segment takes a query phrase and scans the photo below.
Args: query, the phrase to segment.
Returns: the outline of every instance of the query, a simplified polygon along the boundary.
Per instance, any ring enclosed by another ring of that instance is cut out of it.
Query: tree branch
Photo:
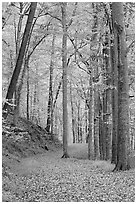
[[[135,42],[135,40],[133,40],[127,48],[126,50],[126,54],[124,55],[127,55],[131,47],[134,46]]]
[[[73,21],[73,17],[75,16],[78,2],[75,2],[75,7],[73,11],[71,19],[67,26],[67,28],[69,28]]]

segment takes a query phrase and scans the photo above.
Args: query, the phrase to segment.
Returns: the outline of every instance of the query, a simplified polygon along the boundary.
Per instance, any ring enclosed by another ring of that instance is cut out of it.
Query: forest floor
[[[9,173],[3,177],[3,202],[71,202],[69,201],[78,202],[135,202],[135,174],[134,169],[127,171],[115,172],[114,174],[112,171],[114,167],[110,162],[102,161],[91,161],[87,159],[87,144],[74,144],[69,147],[70,158],[65,159],[60,157],[63,155],[61,147],[47,151],[44,153],[31,156],[21,159],[20,162],[12,162],[10,166],[10,173]]]

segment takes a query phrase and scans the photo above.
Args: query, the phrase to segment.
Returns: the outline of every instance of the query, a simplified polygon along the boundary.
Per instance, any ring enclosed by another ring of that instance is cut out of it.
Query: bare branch
[[[133,40],[127,48],[126,51],[126,55],[127,55],[131,47],[133,47],[135,43],[135,40]]]
[[[75,2],[75,7],[73,11],[71,19],[67,26],[67,28],[71,26],[69,25],[71,25],[73,21],[73,17],[75,16],[78,2]]]

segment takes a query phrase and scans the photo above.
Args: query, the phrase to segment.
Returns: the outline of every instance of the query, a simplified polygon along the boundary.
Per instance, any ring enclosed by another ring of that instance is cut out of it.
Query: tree
[[[51,53],[50,69],[50,73],[49,86],[49,95],[48,104],[47,119],[46,131],[49,133],[51,133],[51,138],[53,133],[53,131],[52,133],[53,127],[52,128],[53,124],[53,116],[52,118],[53,114],[53,77],[54,61],[54,54],[55,50],[54,52],[55,46],[55,34],[53,34],[52,44]]]
[[[91,59],[92,48],[92,44],[90,41],[90,71],[89,86],[89,117],[88,115],[89,119],[89,128],[88,143],[88,159],[91,160],[89,159],[93,160],[94,158],[94,137],[92,129],[94,127],[93,124],[93,73]]]
[[[129,92],[128,83],[128,68],[127,64],[126,47],[126,40],[125,29],[124,20],[123,3],[119,2],[114,2],[116,3],[112,3],[112,15],[113,21],[114,37],[116,40],[116,45],[115,43],[117,54],[117,58],[116,60],[117,66],[116,66],[118,74],[118,120],[117,149],[117,162],[114,171],[125,170],[129,168],[128,150],[129,134],[129,95],[128,90]]]
[[[116,64],[117,58],[117,50],[116,46],[117,42],[117,40],[115,37],[114,40],[111,36],[110,40],[110,57],[111,73],[112,78],[111,80],[113,89],[112,90],[112,95],[111,93],[112,101],[111,99],[112,105],[112,152],[111,163],[117,164],[117,137],[118,131],[117,133],[118,127],[118,75],[117,62]],[[105,9],[109,24],[109,29],[110,35],[113,36],[114,35],[113,30],[113,25],[112,20],[113,22],[112,15],[112,11],[111,14],[109,17],[108,11]],[[110,9],[112,10],[112,6],[110,3]]]
[[[67,158],[69,157],[68,152],[68,122],[68,118],[67,101],[67,30],[66,15],[66,11],[67,3],[63,2],[61,4],[62,20],[63,31],[62,48],[62,60],[63,76],[63,85],[62,83],[63,91],[63,154],[62,158]]]
[[[13,74],[9,85],[6,97],[7,101],[11,103],[13,96],[14,93],[16,89],[16,86],[21,69],[22,65],[25,52],[29,35],[33,21],[33,19],[34,17],[37,4],[36,2],[32,2],[30,6],[30,9],[26,25],[25,30],[23,36],[22,42],[20,48],[17,60]],[[7,109],[7,113],[5,114],[5,118],[6,117],[10,108],[10,106],[6,101],[3,108],[6,112],[6,108]]]
[[[103,68],[104,75],[104,79],[105,79],[103,83],[104,83],[105,87],[103,94],[103,146],[104,152],[103,150],[104,155],[104,159],[106,160],[110,159],[110,148],[111,138],[111,134],[109,126],[109,122],[110,108],[109,109],[111,102],[111,89],[109,88],[111,81],[111,71],[109,61],[109,34],[106,30],[105,35],[105,39],[103,45],[103,62],[104,70]]]
[[[73,143],[77,142],[76,141],[75,136],[75,124],[74,111],[73,99],[72,92],[72,83],[70,80],[70,97],[71,109],[72,123],[72,129],[73,139]]]

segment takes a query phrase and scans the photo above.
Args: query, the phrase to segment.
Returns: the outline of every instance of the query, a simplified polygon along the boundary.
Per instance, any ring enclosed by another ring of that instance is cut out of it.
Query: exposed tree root
[[[118,162],[113,170],[113,172],[121,171],[125,171],[130,169],[130,166],[127,164],[123,164],[120,162]]]
[[[66,153],[65,152],[61,158],[69,158],[69,155]]]

